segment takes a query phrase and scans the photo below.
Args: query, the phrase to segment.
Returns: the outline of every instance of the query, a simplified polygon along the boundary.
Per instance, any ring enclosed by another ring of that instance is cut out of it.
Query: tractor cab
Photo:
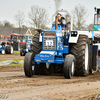
[[[20,41],[20,39],[21,35],[16,33],[14,33],[10,35],[10,39],[12,40],[12,44],[14,42],[15,43]]]
[[[13,46],[14,50],[18,50],[19,52],[20,48],[20,44],[21,38],[21,34],[13,33],[11,33],[10,38],[11,43]]]

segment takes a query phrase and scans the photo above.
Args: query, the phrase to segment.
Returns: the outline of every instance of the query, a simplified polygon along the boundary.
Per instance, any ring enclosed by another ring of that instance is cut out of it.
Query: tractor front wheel
[[[30,53],[26,53],[24,61],[24,71],[26,76],[29,77],[33,77],[31,76],[35,75],[35,65],[32,65],[33,61],[34,61],[34,57],[32,53],[28,52]]]
[[[71,55],[66,55],[63,68],[64,77],[70,79],[74,76],[75,68],[75,57],[74,56],[70,54]]]

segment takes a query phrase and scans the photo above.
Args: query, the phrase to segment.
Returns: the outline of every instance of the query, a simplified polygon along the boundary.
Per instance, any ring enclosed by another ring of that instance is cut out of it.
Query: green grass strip
[[[13,55],[14,54],[20,54],[20,51],[14,51]]]

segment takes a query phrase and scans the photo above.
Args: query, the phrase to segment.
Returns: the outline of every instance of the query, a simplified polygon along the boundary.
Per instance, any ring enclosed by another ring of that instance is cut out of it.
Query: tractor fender
[[[72,43],[77,43],[79,36],[80,35],[85,35],[89,37],[87,38],[93,38],[93,33],[90,31],[71,31],[71,33],[69,37],[69,41],[67,42]]]

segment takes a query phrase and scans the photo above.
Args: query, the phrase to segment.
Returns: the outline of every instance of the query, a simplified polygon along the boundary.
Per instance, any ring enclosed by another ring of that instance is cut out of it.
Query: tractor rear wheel
[[[13,47],[9,45],[8,44],[5,48],[5,53],[8,54],[13,54]]]
[[[92,57],[93,53],[93,49],[92,47],[90,51],[89,64],[89,74],[92,74],[92,59],[93,55]]]
[[[32,52],[34,55],[35,57],[35,55],[40,53],[42,49],[42,44],[43,43],[39,42],[39,33],[36,33],[34,36],[32,42],[33,40],[32,47]]]
[[[32,46],[32,52],[35,58],[35,55],[40,53],[42,49],[42,44],[43,43],[39,42],[39,35],[40,35],[38,31],[34,36],[32,40],[33,41]],[[49,74],[49,73],[47,69],[45,64],[43,64],[37,65],[37,63],[35,67],[36,71],[35,69],[35,74],[40,75],[44,75]]]
[[[75,68],[75,57],[73,55],[69,54],[70,55],[66,55],[63,68],[64,77],[70,79],[74,76]]]
[[[13,47],[11,46],[9,46],[9,54],[13,54]]]
[[[69,48],[70,46],[69,51],[70,49],[70,54],[73,54],[75,56],[76,60],[75,75],[87,76],[89,73],[89,59],[90,55],[89,57],[90,52],[89,54],[90,46],[90,42],[88,38],[88,36],[84,35],[80,35],[76,44],[70,44]]]
[[[35,58],[35,55],[40,53],[42,49],[42,44],[43,43],[39,42],[39,32],[37,32],[34,36],[32,40],[32,52],[34,55]],[[39,71],[43,69],[44,70],[45,70],[43,65],[42,67],[41,64],[39,65],[36,64],[36,69],[35,73],[36,75],[40,75],[44,73],[44,72]]]
[[[8,46],[6,46],[5,49],[5,53],[8,54]]]
[[[33,61],[34,61],[34,57],[32,53],[28,52],[30,53],[26,53],[24,61],[24,71],[26,76],[29,77],[33,77],[31,76],[35,75],[35,65],[32,65]]]

